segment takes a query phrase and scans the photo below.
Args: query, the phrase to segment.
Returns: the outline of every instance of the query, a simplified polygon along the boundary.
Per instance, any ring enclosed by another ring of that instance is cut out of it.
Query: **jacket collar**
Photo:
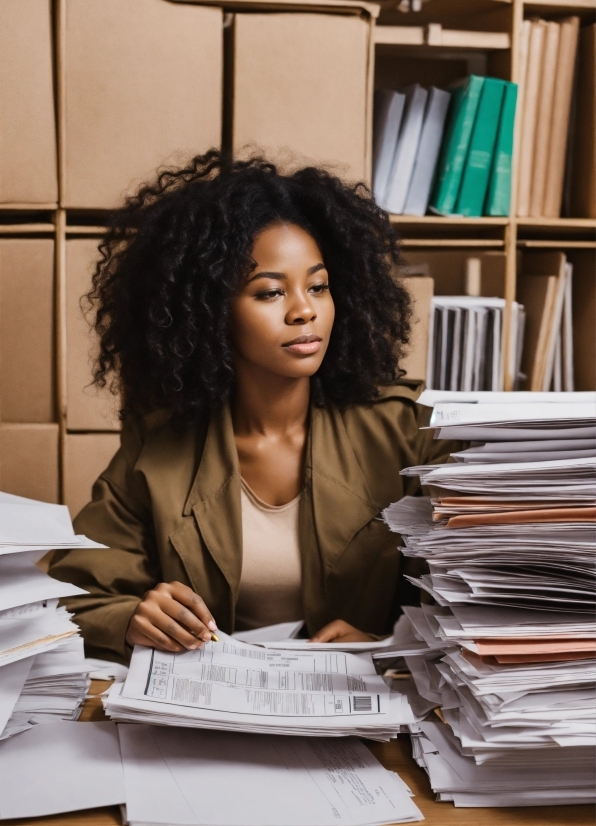
[[[311,476],[314,525],[325,573],[329,573],[357,532],[363,528],[378,512],[378,507],[373,503],[362,472],[354,453],[341,414],[332,406],[324,408],[311,408],[311,448],[308,452],[306,474]]]
[[[184,515],[193,514],[209,552],[228,582],[234,595],[238,593],[242,564],[241,489],[238,460],[229,405],[225,404],[221,410],[211,415],[201,458],[197,473],[184,507]]]
[[[378,512],[378,508],[372,500],[361,469],[354,454],[341,414],[334,407],[318,408],[312,406],[305,472],[306,493],[311,492],[314,525],[310,526],[301,521],[302,530],[314,531],[315,536],[300,535],[300,547],[303,555],[320,554],[325,574],[330,572],[352,539]],[[193,514],[209,552],[227,580],[234,595],[238,594],[242,565],[241,486],[237,454],[229,405],[227,404],[211,417],[199,466],[184,507],[184,515]]]

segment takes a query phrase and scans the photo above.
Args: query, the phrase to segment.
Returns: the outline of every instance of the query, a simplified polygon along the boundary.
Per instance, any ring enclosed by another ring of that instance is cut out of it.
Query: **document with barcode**
[[[114,684],[104,699],[105,710],[112,718],[121,722],[140,722],[160,725],[256,733],[343,737],[352,735],[380,740],[388,740],[420,717],[412,710],[405,685],[396,685],[377,674],[370,652],[357,654],[333,650],[295,650],[264,648],[246,643],[218,632],[220,641],[207,643],[200,649],[176,654],[136,645],[125,682]]]
[[[302,652],[262,649],[234,641],[222,635],[220,642],[206,644],[202,649],[178,654],[147,649],[138,651],[124,687],[123,696],[163,703],[228,712],[277,716],[305,717],[364,714],[380,714],[386,712],[389,689],[381,677],[374,674],[374,665],[365,659],[339,652]],[[360,675],[354,671],[370,672]]]

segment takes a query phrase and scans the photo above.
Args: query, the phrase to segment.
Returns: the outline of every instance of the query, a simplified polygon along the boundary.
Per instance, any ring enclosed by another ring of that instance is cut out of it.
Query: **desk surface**
[[[591,805],[478,809],[455,808],[451,803],[436,803],[425,772],[412,760],[409,736],[403,735],[388,743],[366,743],[371,751],[386,768],[398,772],[414,793],[416,803],[424,815],[426,826],[592,826],[596,823],[594,809]],[[122,826],[118,807],[105,808],[41,818],[2,821],[3,826]],[[98,695],[110,684],[95,681],[80,718],[81,722],[106,719]]]

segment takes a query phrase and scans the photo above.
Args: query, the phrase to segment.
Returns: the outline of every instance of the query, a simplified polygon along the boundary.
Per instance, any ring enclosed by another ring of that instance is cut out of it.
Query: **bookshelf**
[[[194,64],[196,50],[185,40],[189,66],[177,55],[169,71],[180,75],[171,88],[187,86],[186,75],[207,72],[213,121],[201,139],[211,144],[229,140],[233,95],[225,77],[232,61],[234,15],[262,14],[313,16],[324,15],[330,36],[349,19],[361,22],[363,50],[351,63],[351,73],[342,78],[342,106],[351,105],[356,87],[364,89],[358,111],[351,112],[358,126],[357,149],[337,140],[339,162],[356,169],[359,163],[370,181],[373,88],[406,86],[415,82],[442,87],[465,74],[481,74],[519,82],[521,69],[519,51],[523,20],[539,16],[552,21],[576,14],[584,27],[595,20],[596,0],[424,0],[419,12],[403,11],[407,2],[381,0],[380,4],[336,0],[147,0],[147,4],[188,15],[196,5],[205,16],[202,30],[216,33],[205,46],[225,75]],[[37,99],[40,88],[54,88],[43,110],[56,112],[53,136],[46,135],[43,154],[33,144],[30,157],[43,157],[53,168],[44,170],[45,179],[55,178],[55,186],[48,185],[42,196],[30,199],[31,181],[5,198],[0,186],[0,239],[51,239],[54,244],[54,381],[54,412],[45,422],[22,422],[18,425],[48,427],[48,438],[59,438],[60,469],[56,497],[62,501],[68,496],[64,470],[79,449],[102,457],[117,441],[117,425],[90,420],[89,426],[69,426],[67,317],[72,300],[66,279],[67,251],[73,242],[97,244],[106,226],[107,210],[102,198],[73,201],[67,193],[66,181],[70,180],[75,190],[79,183],[72,177],[65,136],[69,114],[65,101],[67,84],[72,83],[65,47],[65,13],[72,0],[32,0],[41,15],[51,14],[52,34],[40,42],[29,39],[11,53],[36,52],[35,73],[28,78],[26,61],[11,70],[22,86],[23,111],[17,119],[19,123],[35,109],[26,102]],[[596,218],[580,214],[557,217],[518,217],[515,197],[508,217],[479,217],[390,215],[401,236],[404,260],[422,262],[427,256],[438,273],[437,262],[447,262],[437,282],[442,295],[461,292],[461,265],[469,256],[497,256],[504,273],[505,338],[511,322],[511,309],[517,296],[517,263],[522,256],[542,250],[564,251],[578,273],[574,303],[578,390],[596,387],[592,360],[583,358],[596,326],[593,267],[596,244]],[[312,132],[312,116],[309,111],[307,127],[295,130],[294,151],[318,160],[300,135]],[[122,191],[142,172],[127,174],[125,156],[131,158],[130,144],[118,162],[121,176],[116,183]],[[10,7],[13,15],[23,15],[18,0],[5,0],[1,13]],[[118,14],[124,0],[100,0]],[[95,100],[93,90],[78,89],[79,100]],[[267,61],[253,71],[267,81]],[[284,49],[302,48],[299,39],[285,41]],[[160,106],[165,107],[169,91],[160,88]],[[299,90],[287,100],[310,101]],[[38,142],[45,126],[30,126]],[[513,193],[519,171],[514,152]],[[337,127],[335,116],[326,118],[330,130]],[[506,389],[513,389],[513,376],[506,374]],[[151,52],[136,46],[140,60]],[[139,146],[139,154],[149,159],[147,147]],[[44,59],[47,78],[39,85]],[[337,34],[333,48],[341,48],[341,37]],[[55,157],[51,162],[51,143],[55,139]],[[316,20],[310,31],[320,30]],[[197,152],[209,147],[194,145]]]
[[[417,82],[423,85],[443,85],[461,75],[476,73],[489,75],[520,83],[522,69],[519,55],[523,20],[539,16],[548,20],[560,20],[566,16],[577,15],[584,26],[595,20],[596,0],[477,0],[426,0],[418,12],[399,10],[407,4],[383,3],[375,32],[376,71],[375,84],[377,88],[405,86]],[[506,260],[504,336],[507,343],[512,303],[516,299],[517,261],[524,250],[557,249],[582,256],[583,278],[585,282],[590,251],[596,249],[596,218],[577,215],[570,217],[518,217],[516,197],[519,172],[519,151],[513,151],[512,198],[510,216],[503,218],[480,218],[392,215],[391,220],[400,230],[406,266],[410,249],[457,250],[471,254],[492,249],[504,251]],[[580,390],[596,387],[596,378],[583,369]],[[432,31],[439,28],[449,46],[433,45]],[[514,376],[505,372],[505,389],[513,389]],[[504,354],[505,365],[509,363],[507,350]],[[581,289],[589,291],[589,283]]]

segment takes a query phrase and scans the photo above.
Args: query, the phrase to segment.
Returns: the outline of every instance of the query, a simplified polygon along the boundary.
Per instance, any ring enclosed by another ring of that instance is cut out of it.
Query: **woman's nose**
[[[294,299],[286,317],[286,323],[291,324],[306,324],[315,320],[317,316],[314,306],[311,303],[307,294],[301,294]]]

